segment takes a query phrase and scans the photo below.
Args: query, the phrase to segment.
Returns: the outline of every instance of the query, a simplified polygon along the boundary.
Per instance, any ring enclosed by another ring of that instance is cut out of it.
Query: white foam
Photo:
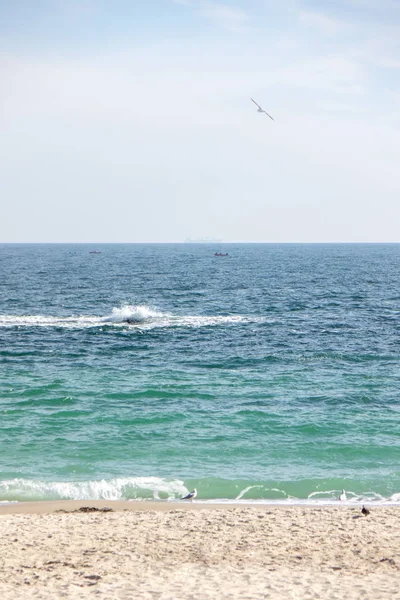
[[[91,316],[56,317],[44,315],[24,315],[20,316],[10,315],[0,315],[0,327],[6,327],[10,328],[15,327],[35,327],[52,328],[79,329],[97,326],[103,324],[103,320],[99,317]]]
[[[105,325],[120,327],[126,327],[128,323],[136,325],[142,330],[147,330],[155,328],[181,327],[190,328],[197,328],[224,325],[230,325],[252,323],[261,323],[266,321],[265,317],[233,315],[216,315],[212,316],[192,315],[175,315],[168,313],[164,313],[146,305],[125,305],[114,307],[108,317],[87,315],[58,317],[45,315],[0,315],[0,327],[37,327],[50,328],[54,327],[68,329],[82,329],[94,327],[101,327]]]
[[[243,498],[244,495],[252,489],[259,489],[263,487],[262,485],[252,485],[254,486],[249,486],[242,490],[236,498],[235,500],[239,500]]]
[[[376,492],[366,492],[362,494],[358,494],[347,489],[345,491],[346,495],[346,499],[340,503],[345,504],[351,503],[356,504],[366,502],[396,502],[392,495],[392,497],[388,499]],[[332,502],[338,501],[341,493],[343,489],[337,489],[333,490],[312,492],[308,497],[309,500],[316,500],[325,502],[325,501]],[[400,501],[400,494],[398,499]]]
[[[281,499],[261,499],[255,500],[239,499],[220,499],[204,500],[197,498],[195,503],[208,504],[224,504],[231,505],[233,504],[254,505],[296,506],[310,506],[314,507],[333,506],[349,506],[349,504],[345,502],[340,502],[336,500],[315,500],[301,499],[292,497]],[[364,499],[350,504],[352,507],[361,506],[368,503],[368,506],[394,506],[398,506],[400,501],[394,501],[390,499],[381,501]]]
[[[136,323],[142,323],[149,320],[162,317],[167,317],[168,315],[162,313],[152,309],[145,305],[140,305],[136,306],[132,305],[125,305],[119,308],[113,308],[110,316],[104,318],[103,321],[109,323],[125,323],[129,321]]]
[[[178,501],[188,493],[188,489],[181,480],[155,477],[128,477],[120,478],[85,481],[38,481],[19,478],[10,480],[0,481],[0,504],[20,501],[65,500],[156,500]],[[337,495],[339,490],[333,490],[323,493],[313,493],[306,499],[288,496],[285,491],[275,488],[267,488],[258,484],[244,488],[235,499],[222,498],[202,499],[200,489],[196,502],[208,504],[279,505],[326,506],[360,506],[364,503],[370,505],[400,505],[400,493],[395,493],[388,499],[377,493],[369,492],[360,496],[347,490],[345,491],[351,498],[344,502],[340,502]],[[282,494],[282,498],[247,499],[243,497],[251,490],[257,488],[263,488],[265,492],[272,491]]]
[[[19,500],[56,500],[60,499],[71,500],[103,500],[154,499],[160,499],[160,495],[169,500],[179,498],[187,493],[187,489],[181,480],[170,480],[154,477],[131,477],[129,478],[118,478],[107,480],[56,482],[37,481],[18,478],[12,480],[0,481],[0,497],[4,501]]]

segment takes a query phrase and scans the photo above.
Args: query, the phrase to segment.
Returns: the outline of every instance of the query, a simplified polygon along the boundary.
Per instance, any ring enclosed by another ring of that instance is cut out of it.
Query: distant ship
[[[206,237],[204,238],[200,238],[196,239],[192,238],[187,238],[185,239],[185,243],[218,243],[222,242],[222,239],[216,238]]]

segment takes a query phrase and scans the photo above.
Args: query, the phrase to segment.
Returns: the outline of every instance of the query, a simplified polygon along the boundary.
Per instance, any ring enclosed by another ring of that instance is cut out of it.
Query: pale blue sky
[[[398,164],[400,152],[400,0],[275,1],[271,0],[146,0],[0,0],[0,83],[1,88],[0,153],[0,242],[103,242],[181,241],[188,237],[219,237],[227,241],[400,241],[400,181]],[[255,110],[250,95],[275,117],[275,123]]]

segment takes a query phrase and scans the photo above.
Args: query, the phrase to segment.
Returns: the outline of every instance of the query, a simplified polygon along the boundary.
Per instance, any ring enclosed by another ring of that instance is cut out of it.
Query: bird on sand
[[[343,488],[342,492],[339,497],[339,500],[342,502],[346,500],[346,494],[344,489]]]
[[[268,113],[252,98],[250,98],[253,103],[257,106],[257,111],[261,113],[265,113],[271,120],[275,121],[275,119]]]
[[[190,500],[191,503],[195,497],[196,499],[197,494],[197,490],[198,489],[194,488],[195,489],[184,497],[180,499],[185,500]]]
[[[361,511],[364,516],[368,516],[370,514],[370,510],[364,506],[363,506]]]

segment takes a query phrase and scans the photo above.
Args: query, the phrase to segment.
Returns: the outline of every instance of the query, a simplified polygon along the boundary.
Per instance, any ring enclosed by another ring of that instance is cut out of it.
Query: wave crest
[[[67,316],[27,315],[0,315],[0,327],[10,328],[35,327],[71,329],[84,329],[96,327],[111,326],[119,327],[128,324],[139,324],[143,330],[150,330],[154,328],[167,328],[171,327],[196,328],[226,325],[256,324],[265,323],[267,319],[262,316],[226,315],[175,315],[158,311],[146,305],[131,305],[127,304],[119,307],[113,307],[111,314],[104,317],[89,315]]]
[[[145,305],[124,305],[120,308],[114,307],[111,314],[103,319],[104,322],[111,323],[143,323],[152,319],[159,318],[166,316],[165,314],[154,310]]]
[[[180,498],[189,492],[181,480],[168,480],[156,477],[131,477],[129,478],[118,478],[107,480],[56,482],[24,479],[18,478],[12,480],[0,481],[0,501],[28,501],[51,500],[133,500],[158,499],[170,500]]]
[[[341,505],[338,499],[341,490],[333,489],[323,492],[302,493],[299,488],[295,496],[288,486],[271,487],[262,483],[243,480],[203,479],[182,480],[150,476],[148,477],[128,477],[94,480],[70,481],[50,481],[19,478],[0,481],[0,503],[51,500],[139,500],[159,500],[170,501],[179,500],[195,487],[199,490],[197,501],[211,503],[292,504],[317,505]],[[359,505],[365,503],[378,505],[383,504],[398,504],[400,500],[400,492],[387,496],[371,491],[357,492],[346,489],[347,500],[342,505]]]

